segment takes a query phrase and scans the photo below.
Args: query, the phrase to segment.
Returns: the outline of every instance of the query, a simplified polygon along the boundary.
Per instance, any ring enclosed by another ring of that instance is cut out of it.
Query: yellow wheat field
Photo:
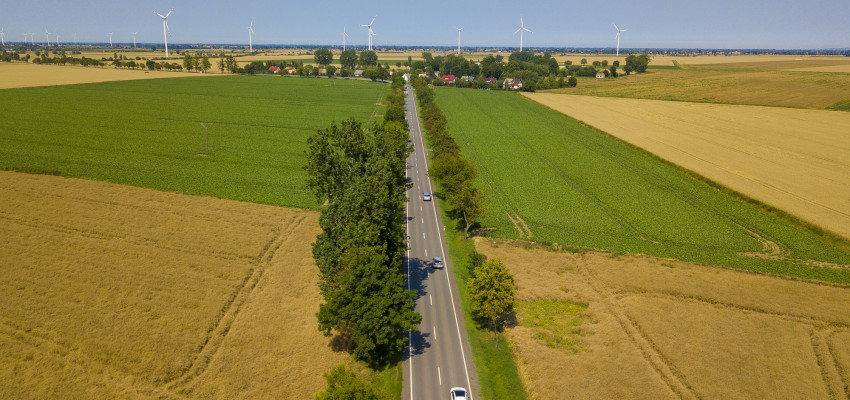
[[[488,257],[501,259],[516,278],[519,302],[557,301],[572,304],[586,304],[578,328],[565,334],[576,341],[575,351],[551,346],[541,338],[551,338],[554,331],[548,326],[527,325],[523,312],[517,314],[518,326],[506,329],[521,375],[532,399],[574,398],[589,399],[658,399],[847,398],[850,394],[850,316],[847,305],[850,300],[850,288],[833,286],[641,256],[616,256],[600,253],[555,253],[531,246],[501,241],[480,240],[476,248]],[[553,321],[570,316],[554,314]]]
[[[526,95],[531,99],[577,119],[741,193],[790,213],[842,236],[850,239],[850,123],[850,112],[792,109],[774,107],[744,106],[618,98],[606,98],[539,93]]]
[[[0,398],[256,398],[305,399],[325,385],[320,375],[349,358],[330,349],[328,340],[317,330],[316,314],[320,298],[316,284],[318,271],[312,259],[310,243],[318,232],[318,213],[171,193],[78,179],[0,172],[0,327]]]
[[[116,69],[112,67],[90,67],[28,64],[24,63],[0,63],[0,89],[25,87],[48,86],[126,80],[167,78],[193,76],[199,76],[195,74],[175,72],[151,71]]]

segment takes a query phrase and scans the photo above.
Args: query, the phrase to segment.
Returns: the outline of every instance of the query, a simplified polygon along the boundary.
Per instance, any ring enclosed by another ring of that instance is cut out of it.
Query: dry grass
[[[24,63],[0,63],[0,89],[27,87],[62,85],[111,81],[199,76],[196,74],[172,72],[117,69],[111,67],[98,68],[88,67],[28,64]]]
[[[183,195],[70,178],[0,172],[0,235],[5,239],[0,247],[0,344],[0,397],[19,396],[39,398],[178,397],[185,395],[221,398],[270,397],[279,398],[308,398],[323,385],[321,374],[348,358],[329,349],[329,340],[316,330],[315,314],[320,298],[316,285],[317,270],[311,258],[310,244],[318,230],[316,213],[234,201]]]
[[[586,123],[732,189],[783,210],[840,235],[850,239],[850,137],[843,128],[850,126],[850,113],[830,111],[658,101],[652,100],[588,97],[540,93],[527,95],[531,99]]]
[[[844,64],[825,66],[820,66],[804,68],[797,68],[791,69],[791,71],[812,72],[823,72],[832,73],[836,72],[843,73],[850,73],[850,60],[848,63]]]
[[[615,79],[580,78],[577,88],[559,89],[553,92],[569,94],[699,102],[776,106],[798,108],[823,109],[839,101],[850,99],[850,74],[830,74],[793,71],[799,68],[830,68],[848,64],[848,59],[827,58],[798,61],[755,62],[726,64],[686,65],[681,69],[650,70],[644,74],[622,75]],[[653,60],[650,65],[665,65],[661,60]]]
[[[520,325],[507,331],[526,384],[534,398],[844,398],[850,378],[847,373],[850,314],[846,306],[850,300],[850,289],[820,284],[640,256],[615,256],[599,253],[555,253],[531,246],[483,240],[477,243],[477,249],[489,257],[502,259],[515,276],[521,301],[553,300],[588,304],[579,329],[578,346],[587,350],[575,352],[546,346],[533,327],[522,325],[524,315],[519,314]]]

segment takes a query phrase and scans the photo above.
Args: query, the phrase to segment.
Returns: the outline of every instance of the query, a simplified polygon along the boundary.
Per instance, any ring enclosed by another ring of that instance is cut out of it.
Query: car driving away
[[[471,397],[468,397],[467,392],[465,388],[457,387],[455,387],[450,390],[452,400],[471,400]]]
[[[441,269],[444,267],[444,263],[442,259],[439,257],[435,257],[432,264],[433,268],[437,269]]]
[[[423,194],[423,201],[431,201],[431,192],[429,191],[424,191]]]

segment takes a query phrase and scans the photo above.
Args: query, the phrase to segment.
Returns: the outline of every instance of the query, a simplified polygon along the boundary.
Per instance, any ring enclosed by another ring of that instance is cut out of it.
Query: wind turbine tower
[[[46,46],[49,47],[49,35],[51,34],[45,27],[46,41]]]
[[[372,26],[377,16],[377,14],[371,21],[369,24],[365,25],[359,25],[362,27],[366,27],[368,30],[368,50],[372,51],[372,37],[375,36],[375,35],[372,29]]]
[[[619,54],[620,40],[621,33],[626,31],[629,29],[619,29],[615,23],[612,23],[615,28],[617,32],[616,34],[617,44],[616,56],[620,55]]]
[[[133,48],[136,49],[136,38],[137,32],[132,32],[131,34],[133,37]]]
[[[57,32],[56,34],[56,39],[54,44],[55,46],[59,46],[60,44],[59,38],[60,40],[60,36]]]
[[[526,31],[533,34],[534,33],[530,30],[524,27],[524,23],[521,15],[521,25],[514,33],[515,36],[518,32],[520,35],[520,52],[524,51],[523,50],[523,32]]]
[[[350,36],[346,33],[346,28],[344,25],[344,29],[342,34],[343,36],[343,51],[346,51],[346,38]]]
[[[2,45],[5,46],[5,34],[3,29],[1,27],[0,29],[0,42],[2,42]]]
[[[253,53],[252,46],[252,36],[254,35],[253,24],[253,19],[252,19],[248,28],[249,38],[249,53]]]
[[[34,46],[34,33],[30,32],[27,32],[29,33],[24,34],[29,36],[31,40],[31,46],[35,47]]]
[[[462,28],[456,28],[458,32],[458,42],[457,55],[460,55],[460,51],[461,31],[464,29]]]
[[[163,23],[164,40],[165,48],[165,55],[167,59],[168,57],[167,34],[167,33],[169,29],[168,27],[167,20],[168,16],[173,12],[174,8],[173,8],[164,16],[155,11],[155,14],[159,16],[162,19]]]
[[[113,32],[112,32],[108,33],[108,34],[110,46],[111,47],[113,47],[112,39],[113,35]]]

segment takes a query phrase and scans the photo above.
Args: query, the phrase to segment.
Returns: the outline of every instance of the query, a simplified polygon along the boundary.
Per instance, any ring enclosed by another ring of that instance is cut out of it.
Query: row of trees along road
[[[383,123],[365,127],[359,122],[351,119],[317,132],[308,139],[307,163],[308,187],[315,195],[321,207],[320,226],[322,230],[313,244],[313,255],[320,272],[319,288],[324,300],[317,315],[320,329],[328,336],[335,332],[355,357],[377,367],[398,358],[405,344],[402,332],[416,329],[422,317],[413,311],[415,291],[404,289],[402,269],[406,249],[404,219],[405,191],[410,187],[405,176],[405,162],[412,150],[403,111],[404,106],[403,83],[400,78],[393,81],[391,93],[386,97],[390,104]]]
[[[452,209],[449,214],[463,221],[465,237],[469,237],[469,230],[486,212],[486,198],[483,191],[474,187],[473,183],[476,173],[474,165],[463,157],[458,146],[447,130],[445,116],[434,102],[435,92],[423,78],[416,77],[412,81],[421,109],[422,121],[431,143],[431,175],[438,180],[444,195]],[[470,272],[471,278],[468,282],[468,290],[474,312],[480,322],[486,322],[490,329],[496,331],[500,330],[505,320],[513,311],[516,300],[516,287],[513,276],[499,259],[488,260],[476,251],[471,258]]]
[[[483,191],[473,186],[473,181],[477,174],[474,165],[463,157],[457,144],[447,129],[445,116],[434,101],[435,93],[423,78],[417,77],[411,80],[418,99],[421,112],[422,123],[425,128],[432,152],[430,174],[439,182],[441,189],[441,194],[448,202],[451,209],[449,213],[452,217],[463,221],[465,238],[469,237],[469,231],[486,212],[486,198]]]

